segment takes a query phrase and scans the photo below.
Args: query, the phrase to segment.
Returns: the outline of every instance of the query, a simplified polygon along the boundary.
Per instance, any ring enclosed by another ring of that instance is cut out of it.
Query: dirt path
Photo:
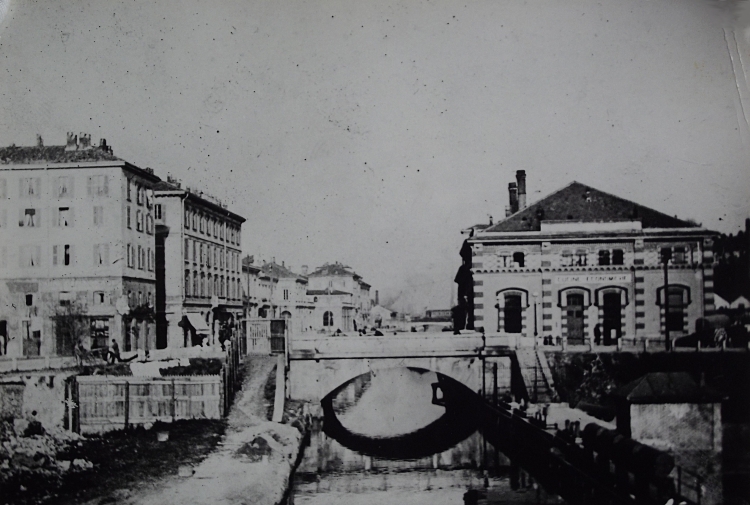
[[[90,501],[85,505],[97,505],[114,502],[124,505],[182,505],[186,504],[243,505],[255,504],[274,505],[281,501],[300,445],[301,434],[292,427],[268,421],[268,408],[265,387],[268,381],[272,380],[277,357],[254,357],[248,358],[243,391],[238,395],[228,417],[227,432],[218,449],[196,467],[193,476],[171,477],[147,488],[123,490],[108,497]]]

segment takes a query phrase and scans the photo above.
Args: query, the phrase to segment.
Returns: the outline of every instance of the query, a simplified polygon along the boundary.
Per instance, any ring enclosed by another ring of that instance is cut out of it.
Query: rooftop
[[[598,222],[641,221],[642,228],[678,228],[697,227],[696,224],[676,218],[625,199],[599,190],[575,181],[537,202],[484,229],[481,233],[541,231],[541,222],[559,221],[574,221],[587,223]]]
[[[112,150],[105,141],[104,145],[72,150],[67,149],[65,145],[45,146],[12,146],[0,148],[0,164],[6,165],[15,164],[31,164],[52,163],[56,164],[103,161],[123,161],[112,154]]]
[[[358,280],[362,278],[348,266],[338,262],[330,264],[326,263],[318,268],[310,274],[310,277],[335,276],[351,276]]]
[[[264,263],[261,270],[264,274],[281,279],[281,278],[285,278],[306,279],[305,277],[297,274],[286,268],[284,264],[279,265],[273,261],[272,262]]]

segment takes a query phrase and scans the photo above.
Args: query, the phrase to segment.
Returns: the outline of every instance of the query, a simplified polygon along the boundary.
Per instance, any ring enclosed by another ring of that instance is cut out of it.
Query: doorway
[[[621,296],[619,292],[603,294],[603,342],[605,346],[610,345],[615,345],[621,333],[622,312],[621,303]]]
[[[584,343],[583,322],[584,299],[582,294],[567,294],[566,314],[567,324],[567,337],[569,345],[580,345]]]

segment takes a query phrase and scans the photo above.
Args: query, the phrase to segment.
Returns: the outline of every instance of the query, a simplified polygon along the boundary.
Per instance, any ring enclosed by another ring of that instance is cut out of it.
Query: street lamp
[[[533,291],[532,296],[534,300],[534,334],[535,340],[538,335],[538,329],[537,304],[538,292],[534,292]]]
[[[663,293],[664,320],[665,342],[665,350],[670,351],[671,347],[669,337],[670,339],[669,330],[669,297],[668,288],[669,284],[668,279],[668,264],[672,256],[672,249],[666,247],[661,249],[661,257],[663,265],[664,284]]]

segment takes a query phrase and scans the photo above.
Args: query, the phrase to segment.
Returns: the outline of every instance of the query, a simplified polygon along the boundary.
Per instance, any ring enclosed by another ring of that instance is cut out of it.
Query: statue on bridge
[[[451,309],[453,321],[454,334],[458,334],[462,329],[474,330],[473,275],[471,271],[472,263],[472,250],[471,246],[468,242],[473,236],[474,231],[472,228],[468,238],[464,241],[460,251],[460,255],[462,259],[462,263],[453,282],[457,283],[458,304]]]

